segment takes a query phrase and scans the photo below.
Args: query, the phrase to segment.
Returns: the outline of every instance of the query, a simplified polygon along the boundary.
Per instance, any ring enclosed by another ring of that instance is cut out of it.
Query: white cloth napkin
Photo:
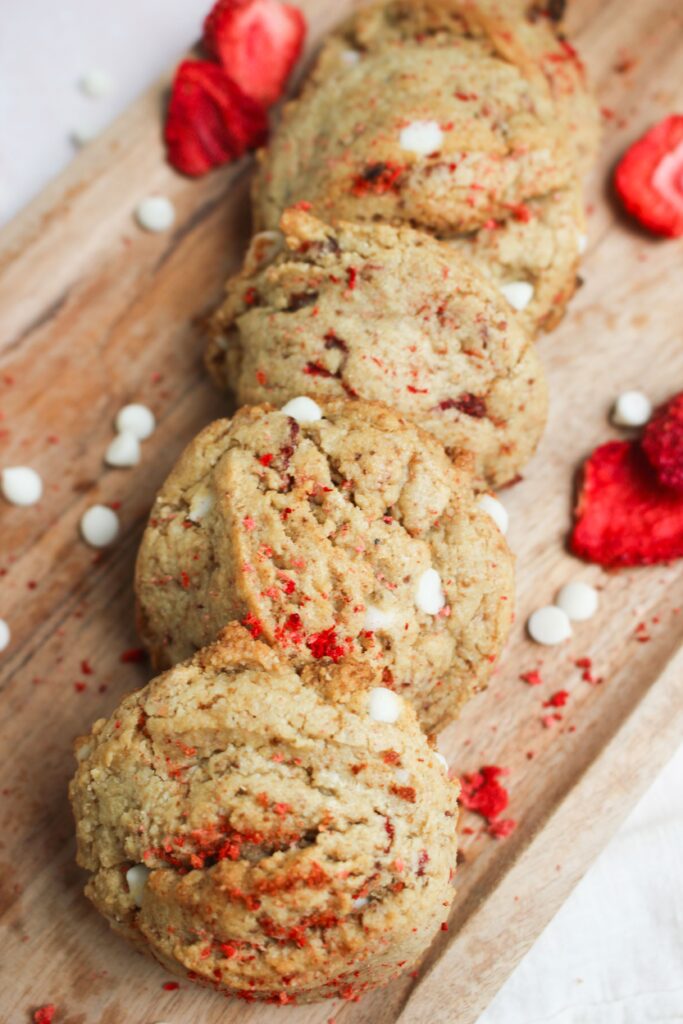
[[[479,1019],[478,1024],[659,1024],[683,1020],[683,751],[682,747],[639,803]]]
[[[652,788],[493,1001],[478,1024],[644,1024],[683,1021],[683,750]],[[0,222],[9,219],[66,164],[75,151],[69,137],[74,129],[101,129],[197,39],[211,0],[119,0],[112,6],[84,0],[23,0],[4,12],[0,34]],[[110,96],[97,100],[87,98],[76,88],[79,78],[94,67],[108,72],[114,84]]]

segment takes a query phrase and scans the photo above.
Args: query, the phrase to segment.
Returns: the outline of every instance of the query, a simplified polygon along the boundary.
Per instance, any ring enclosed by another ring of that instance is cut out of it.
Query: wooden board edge
[[[524,846],[488,897],[472,912],[441,955],[412,990],[395,1024],[453,1024],[456,1007],[458,1024],[475,1024],[484,1010],[659,773],[678,748],[683,730],[683,648],[679,648],[618,728],[528,844]],[[557,868],[550,872],[550,862]],[[539,879],[546,881],[541,889]]]

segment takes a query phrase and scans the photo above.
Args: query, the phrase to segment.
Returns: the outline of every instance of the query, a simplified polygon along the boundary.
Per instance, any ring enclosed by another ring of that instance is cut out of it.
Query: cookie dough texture
[[[304,201],[323,219],[372,220],[407,223],[445,237],[472,235],[495,222],[502,227],[532,200],[575,185],[594,157],[598,135],[597,108],[587,89],[582,66],[571,46],[557,36],[546,17],[531,19],[517,5],[487,0],[396,0],[361,10],[328,39],[299,99],[287,107],[279,130],[264,154],[254,189],[255,220],[259,228],[276,229],[282,210]],[[401,144],[405,127],[424,123],[434,125],[440,134],[433,152],[416,153]],[[540,328],[551,310],[537,302],[535,324]],[[570,271],[556,292],[571,291]],[[574,263],[579,254],[575,242],[571,242]],[[536,244],[531,234],[525,244]]]
[[[527,282],[533,287],[533,294],[528,306],[516,314],[532,335],[539,330],[551,330],[559,323],[566,307],[577,287],[581,248],[586,231],[581,188],[575,185],[542,197],[530,200],[517,209],[516,214],[502,222],[494,222],[476,232],[452,237],[449,241],[463,256],[473,261],[481,272],[500,288],[518,282]]]
[[[477,475],[492,488],[515,479],[534,452],[546,422],[547,396],[542,367],[528,333],[497,287],[455,248],[414,230],[383,225],[341,223],[331,228],[305,212],[290,210],[281,221],[286,238],[271,232],[255,237],[243,272],[229,283],[225,302],[214,322],[214,337],[207,354],[207,364],[221,387],[234,389],[239,404],[268,401],[278,405],[301,393],[325,398],[356,397],[385,402],[435,435],[451,453],[464,448],[474,453]],[[511,244],[505,255],[514,262],[518,248]]]
[[[321,402],[324,418],[306,426],[268,406],[242,408],[233,419],[213,422],[191,442],[156,498],[135,569],[139,629],[157,667],[178,663],[212,640],[229,621],[244,621],[253,633],[277,647],[298,667],[326,657],[340,659],[353,653],[365,663],[383,665],[386,684],[411,699],[427,732],[453,719],[460,705],[486,682],[508,634],[514,604],[512,555],[493,521],[477,505],[468,468],[453,463],[432,437],[384,406],[356,401]],[[418,593],[428,569],[438,574],[443,599],[436,615],[418,607]]]
[[[405,701],[395,725],[374,721],[369,715],[369,687],[381,684],[377,673],[365,664],[313,664],[300,671],[234,624],[211,646],[124,699],[109,721],[102,718],[76,745],[78,769],[69,789],[77,824],[79,863],[91,874],[85,892],[112,926],[170,970],[245,999],[289,1003],[360,994],[415,964],[448,911],[453,892],[450,881],[456,858],[457,784],[449,781]],[[147,868],[145,885],[130,892],[126,873],[139,864]]]

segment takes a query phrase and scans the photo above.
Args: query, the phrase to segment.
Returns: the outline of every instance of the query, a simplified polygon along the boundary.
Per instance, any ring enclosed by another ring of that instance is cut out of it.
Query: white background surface
[[[661,776],[502,989],[478,1024],[660,1024],[683,1020],[683,749]],[[66,164],[75,151],[69,137],[73,129],[99,129],[105,125],[197,38],[208,3],[191,0],[60,0],[22,0],[21,4],[4,0],[0,32],[0,221],[9,219]],[[106,70],[114,80],[112,95],[100,100],[87,99],[76,87],[80,76],[95,66]],[[586,807],[586,828],[599,807]]]

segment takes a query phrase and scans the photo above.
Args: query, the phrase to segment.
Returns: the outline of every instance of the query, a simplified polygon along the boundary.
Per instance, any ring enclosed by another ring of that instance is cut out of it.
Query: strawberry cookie
[[[597,137],[597,116],[583,80],[583,71],[572,49],[558,40],[545,18],[533,23],[484,0],[473,4],[398,0],[361,11],[328,40],[299,100],[287,108],[282,125],[264,156],[254,192],[257,225],[274,229],[284,208],[303,201],[325,219],[404,221],[446,237],[471,236],[483,228],[505,225],[527,202],[576,185],[579,175],[593,154]],[[571,295],[582,225],[579,209],[566,268],[559,281],[547,285],[557,315],[561,315],[564,295]],[[539,297],[529,319],[541,326],[551,310]],[[531,231],[525,241],[532,264],[541,265],[546,257],[534,254],[535,237]],[[567,243],[563,240],[553,243],[558,250]]]
[[[209,647],[124,699],[109,720],[102,719],[76,745],[78,769],[69,789],[77,826],[79,863],[90,873],[85,893],[115,929],[173,973],[245,1000],[289,1004],[341,997],[352,1000],[413,966],[446,916],[454,893],[450,882],[456,862],[457,788],[423,735],[410,706],[383,684],[381,671],[366,663],[318,661],[300,669],[234,623]]]
[[[486,683],[507,636],[514,606],[512,555],[492,518],[478,506],[468,466],[454,463],[433,437],[385,406],[358,401],[315,401],[301,396],[278,410],[268,406],[242,408],[233,419],[213,422],[190,444],[156,498],[138,557],[136,575],[139,628],[157,666],[173,665],[214,639],[227,622],[238,620],[300,667],[327,658],[337,662],[353,654],[366,664],[382,664],[384,684],[412,700],[424,729],[431,731],[452,719],[463,702]]]
[[[282,235],[270,232],[255,236],[243,271],[229,283],[226,301],[214,321],[214,335],[206,360],[220,386],[234,388],[239,404],[269,401],[279,406],[300,393],[328,398],[356,397],[381,401],[410,417],[437,437],[450,453],[465,448],[474,454],[477,475],[483,485],[497,486],[513,480],[531,456],[542,433],[546,416],[546,390],[540,361],[522,325],[499,290],[453,248],[412,229],[380,225],[340,223],[332,227],[297,209],[282,216]]]

